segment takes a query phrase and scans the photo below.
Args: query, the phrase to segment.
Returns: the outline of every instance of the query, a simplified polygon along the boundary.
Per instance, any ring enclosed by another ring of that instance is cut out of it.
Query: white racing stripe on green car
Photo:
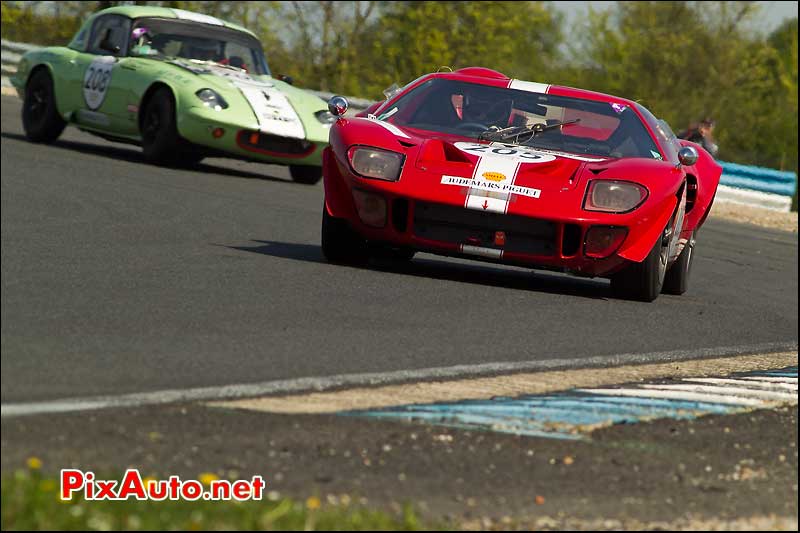
[[[262,133],[305,140],[306,134],[302,122],[286,96],[269,84],[236,80],[231,82],[244,94],[259,122],[259,128]]]

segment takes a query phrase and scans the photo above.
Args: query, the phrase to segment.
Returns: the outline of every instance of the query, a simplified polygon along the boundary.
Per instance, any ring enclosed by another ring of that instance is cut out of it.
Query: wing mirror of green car
[[[293,85],[294,83],[292,76],[280,74],[279,76],[278,74],[278,79],[288,84]]]

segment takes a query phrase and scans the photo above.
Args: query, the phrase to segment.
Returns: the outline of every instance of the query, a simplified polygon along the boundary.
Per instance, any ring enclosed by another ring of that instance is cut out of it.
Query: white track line
[[[664,390],[692,392],[714,395],[715,394],[725,397],[731,396],[761,399],[768,401],[789,401],[797,399],[797,395],[789,393],[740,388],[707,385],[675,384],[653,384],[655,385],[646,384],[641,387],[650,390]]]
[[[740,379],[751,381],[758,381],[774,383],[785,383],[797,385],[798,383],[798,378],[784,377],[760,376],[747,376]]]
[[[663,363],[707,359],[717,357],[750,356],[771,353],[796,352],[798,348],[797,341],[730,346],[661,352],[619,354],[570,359],[551,359],[536,361],[493,363],[394,371],[375,373],[345,374],[321,377],[310,377],[252,383],[154,391],[107,396],[65,398],[44,401],[3,403],[0,407],[0,417],[9,417],[53,413],[75,412],[111,408],[121,408],[184,402],[239,399],[281,394],[300,393],[350,387],[375,386],[410,382],[458,379],[514,373],[554,370],[605,368],[622,365]]]
[[[743,388],[749,388],[763,390],[790,391],[797,393],[798,389],[798,385],[794,384],[774,382],[766,382],[750,380],[718,378],[686,378],[682,381],[718,385],[734,385]]]
[[[744,406],[760,406],[767,405],[767,402],[761,400],[741,397],[725,396],[716,394],[700,393],[672,390],[638,389],[579,389],[581,392],[611,396],[624,396],[633,397],[674,399],[678,400]]]

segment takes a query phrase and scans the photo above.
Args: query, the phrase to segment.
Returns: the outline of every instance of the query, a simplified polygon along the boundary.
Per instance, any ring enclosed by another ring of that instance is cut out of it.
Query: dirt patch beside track
[[[709,217],[724,219],[770,228],[798,233],[798,212],[782,212],[730,202],[715,201]]]

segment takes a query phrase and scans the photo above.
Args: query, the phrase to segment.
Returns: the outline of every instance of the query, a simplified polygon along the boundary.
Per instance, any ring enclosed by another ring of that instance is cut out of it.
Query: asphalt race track
[[[797,235],[711,220],[700,234],[690,291],[681,297],[663,295],[653,304],[611,300],[607,282],[421,255],[408,267],[351,268],[325,264],[318,246],[323,187],[294,185],[283,167],[210,159],[194,170],[165,169],[144,164],[137,147],[110,143],[70,128],[54,146],[31,145],[22,135],[19,99],[2,96],[2,402],[18,402],[243,383],[347,373],[378,372],[472,364],[582,358],[606,354],[641,353],[797,341]]]

